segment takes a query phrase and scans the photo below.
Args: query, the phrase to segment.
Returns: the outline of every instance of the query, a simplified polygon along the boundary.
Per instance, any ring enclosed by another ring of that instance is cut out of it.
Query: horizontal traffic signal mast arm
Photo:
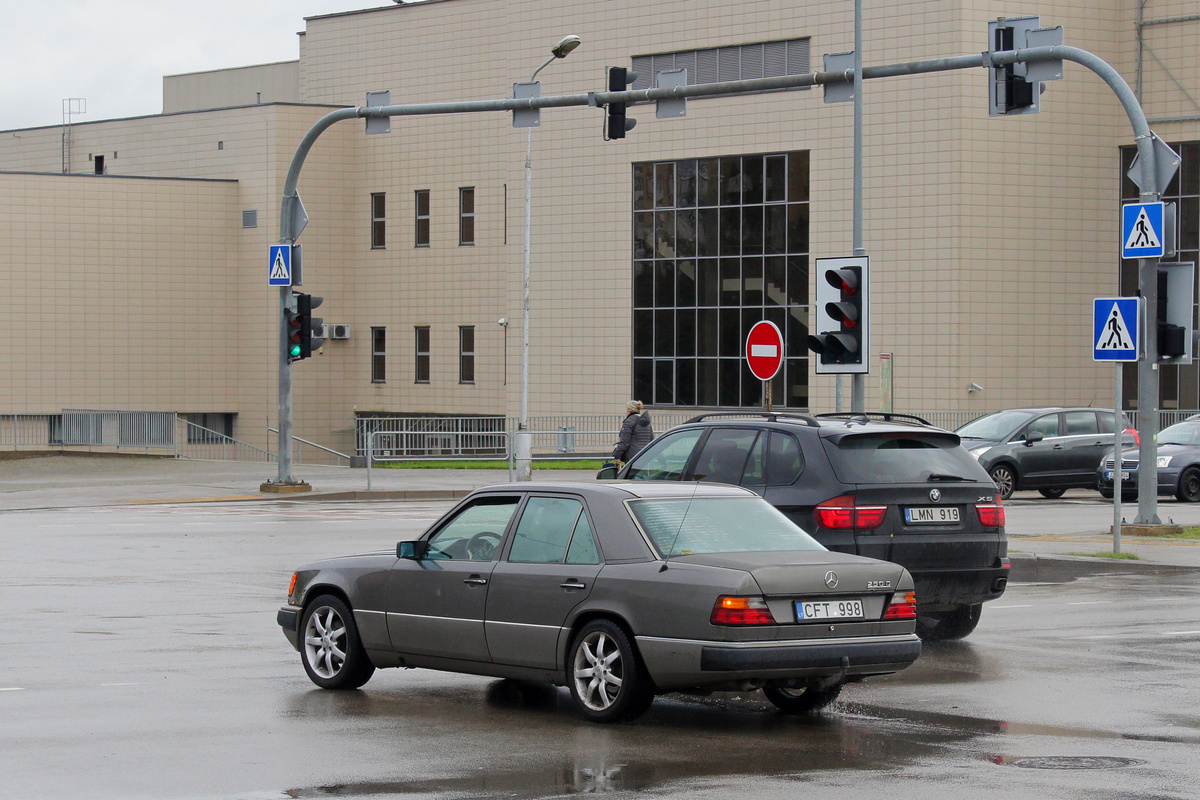
[[[284,186],[281,220],[281,242],[293,242],[291,206],[294,202],[301,169],[309,151],[323,132],[338,121],[357,118],[407,116],[588,106],[602,107],[611,102],[633,103],[668,99],[769,92],[775,90],[854,81],[854,69],[844,69],[775,77],[636,90],[489,100],[376,106],[349,107],[333,111],[318,120],[302,139],[293,158]],[[1149,125],[1133,91],[1114,68],[1090,52],[1065,45],[1056,45],[1003,52],[985,53],[862,68],[863,80],[1026,62],[1061,60],[1072,61],[1090,69],[1106,81],[1121,102],[1131,122],[1148,186],[1153,184],[1154,155]]]

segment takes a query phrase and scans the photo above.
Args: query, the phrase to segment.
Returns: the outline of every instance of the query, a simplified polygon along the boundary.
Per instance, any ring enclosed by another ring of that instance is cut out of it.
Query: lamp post
[[[515,440],[516,478],[520,481],[531,481],[531,438],[528,422],[529,344],[530,258],[531,213],[532,149],[532,128],[527,128],[527,141],[524,186],[524,230],[523,253],[522,308],[522,333],[519,425]],[[551,51],[552,56],[533,72],[529,83],[534,82],[538,73],[554,61],[565,57],[582,43],[578,35],[567,35]]]

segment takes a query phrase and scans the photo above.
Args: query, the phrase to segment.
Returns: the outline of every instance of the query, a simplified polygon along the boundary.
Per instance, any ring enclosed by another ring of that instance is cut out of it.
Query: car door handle
[[[464,579],[463,583],[470,585],[482,586],[488,584],[488,580],[477,575],[472,575],[471,577]]]
[[[1065,449],[1063,445],[1059,444],[1053,445],[1053,449],[1057,450],[1061,450]]]
[[[560,585],[561,588],[569,590],[581,590],[586,588],[586,584],[574,579],[570,579]]]

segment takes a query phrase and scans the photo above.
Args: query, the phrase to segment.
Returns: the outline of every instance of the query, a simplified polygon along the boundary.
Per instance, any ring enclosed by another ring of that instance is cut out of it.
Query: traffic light
[[[807,342],[810,349],[818,355],[817,373],[864,373],[868,371],[867,351],[869,347],[868,328],[868,259],[864,257],[817,259],[818,274],[815,322],[817,334],[809,336]]]
[[[605,140],[622,139],[626,137],[627,131],[632,130],[636,124],[636,119],[628,118],[626,114],[627,110],[627,104],[623,102],[608,102],[607,107],[606,132]],[[608,67],[608,92],[622,92],[637,79],[637,74],[623,67]]]
[[[308,358],[325,343],[321,335],[324,329],[323,319],[312,317],[312,310],[323,304],[323,298],[295,292],[296,311],[285,311],[288,331],[288,363]]]
[[[1040,81],[1028,80],[1029,65],[1023,61],[1004,65],[994,65],[989,68],[989,116],[1036,113],[1041,109],[1039,100],[1042,87]],[[989,53],[1019,50],[1030,46],[1027,40],[1029,31],[1040,27],[1040,18],[1036,16],[1006,19],[1002,18],[989,22]]]
[[[301,322],[298,314],[290,308],[286,308],[284,312],[286,327],[287,355],[287,361],[289,364],[301,358],[301,347],[300,343],[301,335]]]
[[[1158,352],[1158,361],[1167,363],[1184,364],[1191,363],[1193,358],[1193,326],[1192,319],[1194,304],[1194,267],[1190,262],[1180,263],[1160,262],[1158,272],[1156,327]]]

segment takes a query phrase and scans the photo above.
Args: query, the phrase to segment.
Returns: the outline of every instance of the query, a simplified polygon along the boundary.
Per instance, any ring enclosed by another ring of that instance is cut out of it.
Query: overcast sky
[[[304,29],[304,17],[390,5],[388,0],[97,0],[0,0],[0,130],[62,124],[64,98],[85,98],[87,113],[73,118],[80,122],[161,113],[163,75],[297,59],[298,52],[297,32]]]

